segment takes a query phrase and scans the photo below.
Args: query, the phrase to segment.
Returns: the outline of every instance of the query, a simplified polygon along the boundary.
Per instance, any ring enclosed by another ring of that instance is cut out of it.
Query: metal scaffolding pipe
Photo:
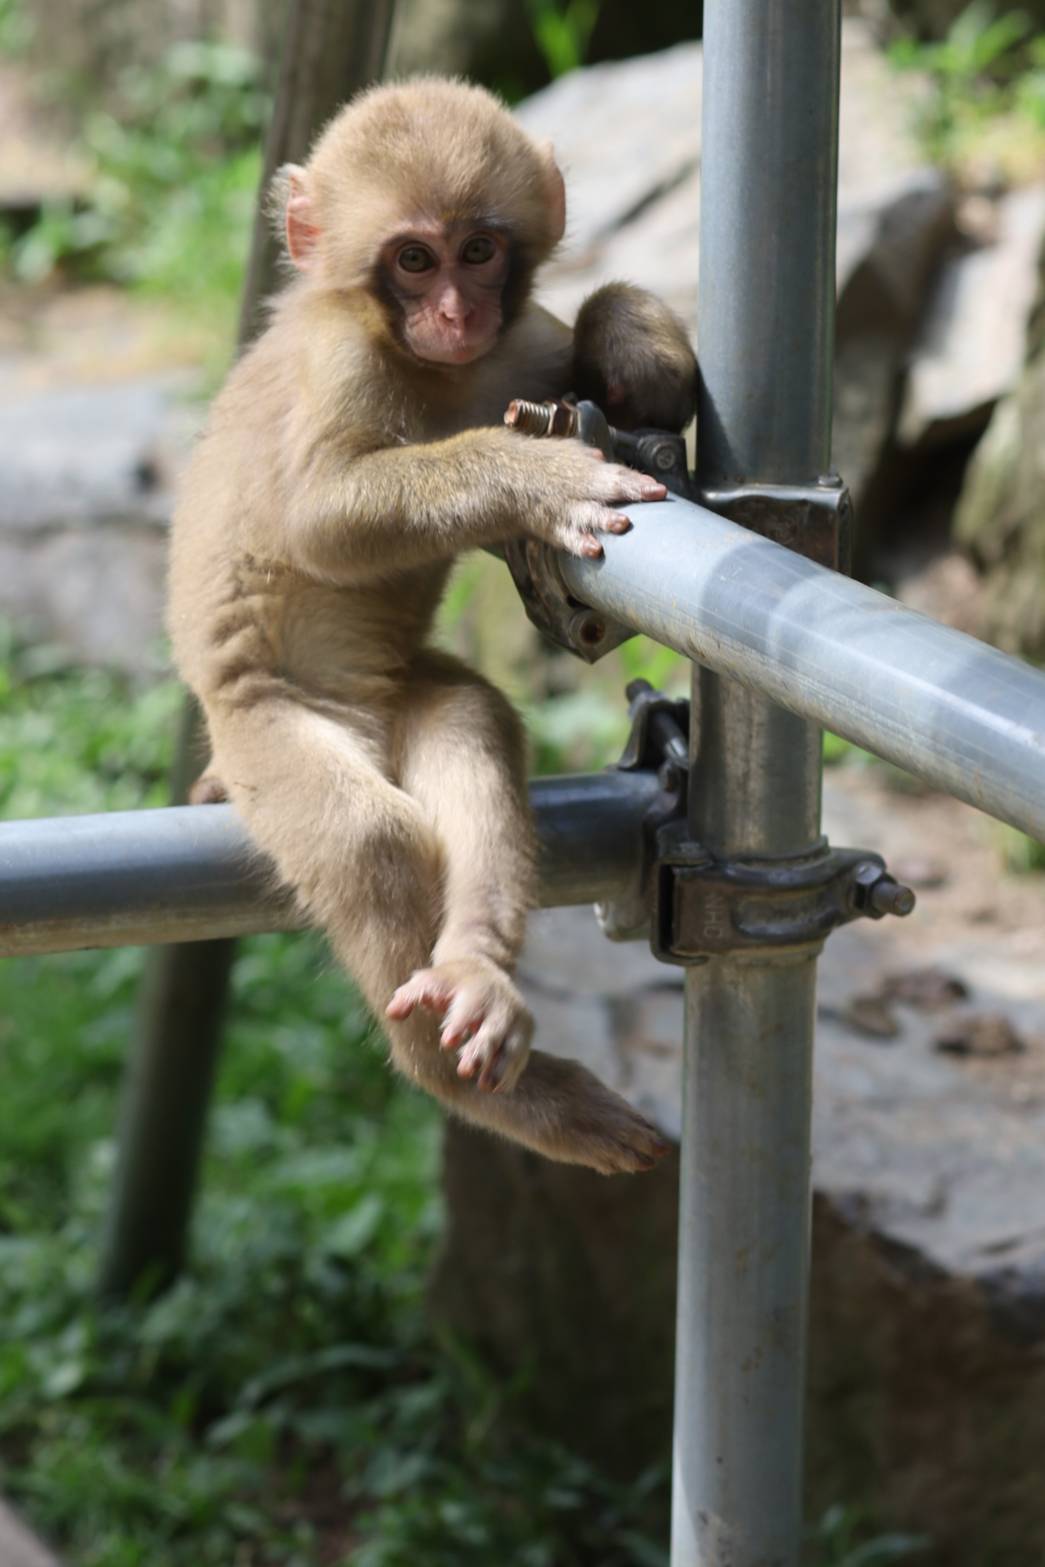
[[[605,540],[605,558],[598,562],[562,560],[567,585],[580,600],[841,735],[907,770],[929,784],[1045,841],[1045,674],[971,637],[905,608],[890,597],[840,575],[682,499],[625,508],[636,522],[631,534]]]
[[[50,953],[81,948],[196,941],[299,926],[301,922],[254,847],[233,807],[214,805],[0,823],[0,956]],[[556,777],[536,781],[530,786],[541,846],[541,899],[549,907],[612,899],[632,890],[639,872],[641,823],[660,786],[652,773],[610,771],[599,774]]]
[[[792,949],[731,952],[687,971],[680,1196],[671,1567],[797,1567],[801,1541],[802,1428],[808,1285],[811,1079],[817,944]],[[840,14],[836,0],[708,0],[705,6],[700,279],[698,321],[701,362],[697,479],[704,493],[730,486],[813,485],[829,465]],[[772,702],[769,680],[741,684],[694,664],[694,775],[689,794],[689,835],[725,859],[797,857],[812,849],[820,833],[820,731]],[[763,592],[741,532],[711,580],[730,612],[717,616],[691,576],[706,565],[701,539],[691,527],[672,553],[671,581],[682,602],[718,638],[742,621],[732,600]],[[787,648],[779,646],[781,601],[762,599],[763,626],[779,663],[787,664]],[[723,674],[745,675],[712,659]]]

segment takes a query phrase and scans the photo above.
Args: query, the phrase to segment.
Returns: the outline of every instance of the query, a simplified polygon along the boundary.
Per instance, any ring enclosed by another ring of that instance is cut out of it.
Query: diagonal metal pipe
[[[1045,841],[1045,672],[899,604],[887,595],[840,575],[687,501],[674,498],[625,509],[636,523],[631,534],[606,540],[605,559],[597,562],[561,559],[562,574],[575,597],[754,691],[897,764],[931,785]]]

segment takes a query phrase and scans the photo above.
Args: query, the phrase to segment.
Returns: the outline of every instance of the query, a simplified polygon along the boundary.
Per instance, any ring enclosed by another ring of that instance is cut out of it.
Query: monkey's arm
[[[577,316],[574,335],[573,389],[579,397],[594,400],[618,428],[633,429],[645,426],[681,432],[695,414],[697,386],[697,361],[683,322],[668,306],[649,292],[624,283],[609,283],[587,298]]]
[[[664,497],[664,486],[647,476],[602,460],[599,453],[571,439],[535,442],[505,429],[484,427],[429,444],[388,448],[346,458],[334,448],[313,450],[307,471],[291,484],[286,526],[286,550],[294,566],[322,580],[345,584],[448,558],[464,550],[495,543],[523,530],[577,555],[601,555],[598,531],[626,532],[630,521],[612,508],[630,502]]]

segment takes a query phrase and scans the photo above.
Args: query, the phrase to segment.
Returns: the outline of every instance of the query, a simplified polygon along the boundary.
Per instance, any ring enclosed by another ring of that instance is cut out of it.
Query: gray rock
[[[566,172],[570,221],[562,255],[543,276],[542,299],[569,321],[587,293],[609,278],[622,277],[656,290],[695,328],[699,250],[699,186],[702,49],[688,44],[645,58],[595,67],[563,78],[522,105],[518,113],[532,133],[553,140]],[[923,86],[915,77],[897,77],[883,61],[863,23],[853,20],[844,27],[840,140],[840,195],[837,269],[839,302],[834,459],[858,498],[865,496],[893,427],[897,385],[937,261],[952,232],[952,195],[941,175],[925,166],[908,123]]]
[[[1045,235],[1045,184],[1009,193],[997,203],[994,242],[950,256],[939,273],[912,353],[898,433],[902,444],[949,441],[985,425],[994,404],[1015,387],[1024,365],[1028,346],[1027,331],[1037,285],[1038,261]]]
[[[1038,304],[1032,317],[1029,361],[1015,390],[999,402],[969,465],[955,515],[955,539],[970,552],[983,572],[982,633],[1004,649],[1037,659],[1045,658],[1045,600],[1041,591],[1045,575],[1045,251],[1040,260]]]
[[[59,645],[77,658],[137,669],[156,662],[161,626],[167,526],[173,479],[200,413],[186,398],[195,379],[178,374],[145,380],[37,391],[15,377],[11,399],[0,403],[0,465],[5,476],[0,491],[0,611],[16,620],[24,634]]]
[[[897,388],[939,256],[952,235],[952,197],[946,182],[936,170],[917,169],[897,177],[884,197],[877,183],[877,194],[840,204],[838,228],[838,291],[832,460],[857,500],[861,528],[872,527],[878,519],[867,508],[874,481],[880,476],[893,432]]]
[[[15,532],[93,524],[99,520],[165,523],[170,501],[171,449],[182,444],[185,428],[196,420],[183,400],[194,382],[182,374],[144,380],[85,385],[34,392],[23,385],[0,403],[0,449],[4,478],[0,494],[0,531]]]
[[[810,1465],[811,1509],[867,1499],[886,1525],[927,1532],[935,1541],[934,1567],[982,1567],[986,1561],[1031,1567],[1045,1550],[1045,1499],[1035,1481],[1045,1427],[1045,890],[1031,881],[998,888],[996,860],[976,812],[937,797],[911,798],[901,813],[883,785],[845,772],[829,781],[827,823],[832,841],[873,845],[897,863],[941,856],[951,874],[925,889],[913,920],[849,926],[831,938],[821,964],[814,1123],[815,1224]],[[449,1231],[432,1292],[437,1312],[476,1340],[496,1367],[515,1372],[532,1357],[531,1407],[537,1418],[611,1468],[633,1473],[665,1447],[670,1420],[677,1164],[669,1160],[650,1176],[612,1181],[548,1163],[454,1125],[445,1145]],[[639,947],[610,948],[583,911],[548,911],[536,919],[521,968],[543,1046],[580,1057],[677,1137],[679,1126],[681,981]],[[942,1018],[909,979],[932,968],[961,979],[976,1010],[1003,1017],[1027,1047],[1021,1053],[974,1060],[945,1055],[933,1048]],[[869,1037],[848,1015],[852,999],[873,994],[887,1004],[898,1026],[895,1038]]]

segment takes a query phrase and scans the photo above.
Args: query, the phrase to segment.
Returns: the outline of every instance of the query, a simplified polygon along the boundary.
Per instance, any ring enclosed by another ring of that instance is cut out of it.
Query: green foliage
[[[173,296],[183,305],[228,305],[239,289],[260,171],[259,139],[268,105],[253,58],[225,44],[185,43],[172,47],[159,67],[130,69],[121,76],[117,98],[119,113],[95,109],[83,122],[83,149],[94,171],[87,204],[67,200],[48,204],[31,230],[5,247],[16,278],[36,282],[57,268],[79,277],[105,278]]]
[[[880,1534],[869,1537],[867,1520],[860,1510],[837,1505],[828,1509],[811,1532],[810,1557],[812,1567],[885,1567],[889,1564],[912,1561],[927,1549],[929,1542],[923,1537],[896,1533]]]
[[[895,41],[889,55],[898,70],[913,69],[928,75],[931,89],[918,110],[918,129],[932,159],[962,176],[990,170],[1011,178],[1034,177],[1045,157],[1045,35],[1035,31],[1031,18],[1020,9],[999,14],[990,0],[974,0],[955,21],[943,41],[922,44],[907,35]]]
[[[855,756],[866,758],[869,754],[864,752],[845,739],[829,731],[824,731],[822,738],[822,750],[824,765],[829,766],[838,765],[851,759]]]
[[[994,831],[1006,869],[1016,874],[1030,874],[1045,871],[1045,844],[1031,838],[1017,829],[1004,824],[995,823]]]
[[[585,62],[591,35],[601,10],[602,0],[528,0],[533,35],[553,80],[579,67]]]
[[[7,818],[76,813],[162,804],[165,800],[175,718],[181,699],[175,682],[149,683],[103,669],[81,671],[72,678],[63,655],[49,647],[20,648],[9,628],[0,623],[0,703],[5,717],[0,729],[0,814]]]
[[[629,719],[623,693],[628,682],[643,677],[656,688],[682,695],[688,685],[689,665],[680,655],[640,635],[621,645],[595,672],[586,676],[575,690],[533,701],[526,708],[526,718],[534,755],[534,772],[544,775],[568,771],[597,769],[616,760],[628,735]]]
[[[0,0],[0,56],[16,57],[24,51],[33,36],[32,21],[30,14],[23,0]]]

